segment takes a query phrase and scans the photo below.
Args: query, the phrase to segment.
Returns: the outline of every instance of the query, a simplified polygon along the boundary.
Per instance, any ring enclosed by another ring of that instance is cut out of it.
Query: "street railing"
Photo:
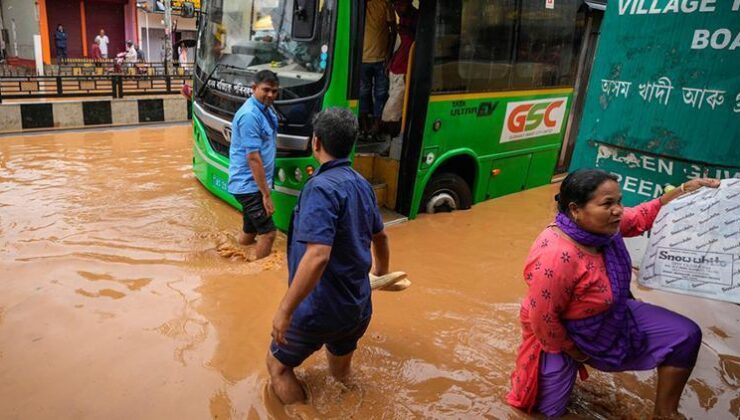
[[[106,96],[114,98],[122,98],[126,96],[139,95],[179,94],[183,85],[190,82],[190,75],[124,75],[114,74],[112,75],[73,76],[24,76],[0,77],[0,104],[3,100],[12,99],[57,98],[67,97]]]
[[[166,74],[165,64],[160,62],[122,62],[118,60],[103,60],[105,61],[77,63],[65,63],[57,65],[47,66],[45,69],[45,75],[77,76],[84,75],[97,75],[112,74],[162,76]],[[186,63],[184,64],[173,64],[169,75],[192,75],[193,63]]]
[[[85,76],[118,75],[137,75],[160,76],[166,75],[165,63],[159,62],[125,62],[115,59],[103,59],[99,60],[85,59],[68,59],[61,63],[44,66],[44,76]],[[0,77],[32,76],[37,75],[35,68],[29,67],[0,64]],[[180,64],[174,63],[170,71],[170,75],[191,75],[194,67],[194,63],[186,63]]]

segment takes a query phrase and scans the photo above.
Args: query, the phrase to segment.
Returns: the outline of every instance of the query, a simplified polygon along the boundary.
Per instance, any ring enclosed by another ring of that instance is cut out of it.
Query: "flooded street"
[[[282,408],[267,391],[265,361],[274,311],[287,286],[284,236],[279,236],[273,255],[260,262],[247,262],[254,249],[238,247],[233,239],[241,225],[241,214],[207,192],[192,175],[189,125],[124,130],[76,132],[0,138],[0,419],[89,418],[192,419],[215,418],[528,418],[503,402],[519,339],[518,302],[526,291],[520,273],[530,243],[553,216],[552,185],[476,205],[471,211],[429,216],[388,228],[391,239],[391,269],[406,271],[414,284],[404,292],[374,292],[374,319],[357,352],[353,381],[347,388],[327,377],[324,354],[314,354],[298,372],[309,388],[311,404]],[[682,399],[682,411],[690,418],[731,419],[740,417],[740,309],[735,305],[640,289],[637,296],[691,316],[701,325],[705,337],[697,366]],[[578,383],[571,408],[572,418],[647,418],[651,412],[655,381],[653,372],[602,374],[591,370],[591,379]]]

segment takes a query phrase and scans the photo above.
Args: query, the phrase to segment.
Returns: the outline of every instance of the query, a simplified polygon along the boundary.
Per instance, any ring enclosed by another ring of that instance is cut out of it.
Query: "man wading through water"
[[[274,208],[270,194],[273,183],[274,166],[276,154],[276,140],[278,125],[278,118],[272,106],[278,92],[279,83],[278,76],[270,70],[262,70],[255,74],[252,86],[253,94],[235,114],[232,124],[232,135],[229,155],[230,161],[228,191],[242,204],[243,214],[243,231],[239,235],[238,242],[243,245],[250,245],[256,242],[256,259],[264,258],[270,254],[276,234],[276,228],[272,219]]]
[[[374,254],[373,274],[380,276],[388,273],[389,261],[388,241],[372,187],[362,176],[352,169],[348,158],[358,134],[357,118],[347,109],[331,108],[317,115],[313,120],[314,135],[312,139],[313,155],[321,165],[302,190],[293,214],[288,240],[289,288],[279,306],[273,321],[272,341],[267,358],[267,366],[273,391],[283,403],[289,404],[306,400],[306,395],[294,372],[295,368],[325,344],[330,373],[340,382],[348,376],[353,353],[369,324],[372,312],[369,273]]]

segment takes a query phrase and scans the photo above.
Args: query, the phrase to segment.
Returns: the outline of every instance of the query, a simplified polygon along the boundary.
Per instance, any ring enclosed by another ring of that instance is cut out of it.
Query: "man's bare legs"
[[[294,373],[294,369],[284,365],[278,360],[268,351],[267,360],[267,367],[271,380],[271,386],[274,392],[283,404],[291,404],[306,401],[306,395],[304,390]],[[351,369],[351,364],[353,353],[342,356],[336,356],[326,351],[327,358],[331,375],[338,381],[343,382],[349,376]]]
[[[677,414],[680,398],[686,383],[691,373],[691,369],[668,366],[659,366],[657,370],[658,372],[658,379],[654,412],[654,416],[658,418],[671,418]]]
[[[256,234],[254,233],[245,233],[242,231],[240,231],[237,238],[237,242],[241,245],[247,246],[255,243]]]
[[[305,401],[306,397],[305,393],[292,368],[284,365],[278,360],[268,351],[267,360],[267,366],[271,381],[271,387],[277,396],[283,404],[291,404]]]
[[[337,380],[341,382],[345,380],[349,375],[351,368],[351,364],[352,360],[353,352],[343,356],[337,356],[326,350],[326,354],[331,375]]]
[[[276,230],[268,233],[259,235],[256,238],[257,245],[256,246],[256,259],[261,259],[267,257],[271,252],[276,235]]]
[[[245,246],[251,245],[256,243],[256,259],[261,259],[267,257],[271,252],[276,235],[276,230],[268,233],[259,235],[252,233],[248,233],[240,232],[237,238],[238,243]]]

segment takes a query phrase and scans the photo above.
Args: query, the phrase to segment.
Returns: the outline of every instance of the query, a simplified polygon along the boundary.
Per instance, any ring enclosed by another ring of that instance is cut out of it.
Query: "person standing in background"
[[[97,37],[96,38],[92,45],[91,52],[91,58],[96,61],[98,61],[102,59],[101,50],[100,51],[99,43]]]
[[[375,136],[379,132],[382,112],[387,99],[389,86],[386,66],[396,39],[395,24],[395,16],[387,0],[367,0],[366,7],[363,53],[360,75],[360,90],[359,99],[360,129],[363,135]]]
[[[125,62],[128,63],[134,63],[138,60],[138,55],[136,50],[134,47],[133,42],[130,40],[126,42],[125,58]]]
[[[183,45],[179,46],[178,58],[180,66],[182,66],[186,65],[188,61],[187,48]]]
[[[98,44],[102,58],[108,58],[108,46],[110,42],[109,38],[105,35],[105,30],[101,29],[98,36],[96,36],[95,40]]]
[[[57,60],[58,64],[66,61],[68,57],[67,54],[67,42],[68,36],[61,24],[59,24],[55,33],[55,41]]]

